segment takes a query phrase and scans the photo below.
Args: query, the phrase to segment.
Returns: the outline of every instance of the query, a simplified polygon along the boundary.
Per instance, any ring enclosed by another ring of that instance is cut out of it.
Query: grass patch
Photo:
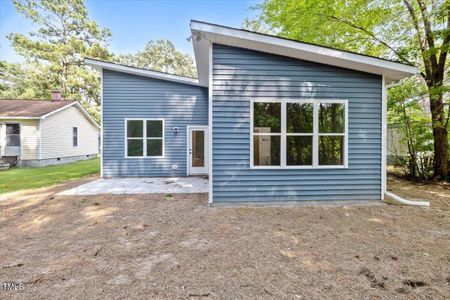
[[[68,164],[38,168],[16,168],[6,171],[0,171],[0,194],[15,191],[42,187],[54,185],[68,180],[81,178],[90,175],[98,175],[100,170],[100,160],[98,158],[89,160]]]

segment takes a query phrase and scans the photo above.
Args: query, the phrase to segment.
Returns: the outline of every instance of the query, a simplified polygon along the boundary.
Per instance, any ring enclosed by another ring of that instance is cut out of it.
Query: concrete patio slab
[[[185,177],[181,178],[127,178],[99,179],[62,192],[56,195],[88,195],[111,194],[136,194],[159,193],[208,193],[208,181],[209,180],[197,177]]]

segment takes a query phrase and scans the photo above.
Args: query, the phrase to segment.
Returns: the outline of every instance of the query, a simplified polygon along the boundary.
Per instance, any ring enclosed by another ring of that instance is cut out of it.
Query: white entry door
[[[188,129],[188,175],[204,175],[208,174],[208,161],[209,157],[208,152],[208,132],[207,127],[203,126],[189,126]]]

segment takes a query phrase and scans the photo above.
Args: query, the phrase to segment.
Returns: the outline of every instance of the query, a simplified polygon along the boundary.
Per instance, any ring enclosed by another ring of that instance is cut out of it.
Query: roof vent
[[[51,94],[51,100],[54,101],[60,101],[61,99],[61,92],[59,91],[52,91]]]

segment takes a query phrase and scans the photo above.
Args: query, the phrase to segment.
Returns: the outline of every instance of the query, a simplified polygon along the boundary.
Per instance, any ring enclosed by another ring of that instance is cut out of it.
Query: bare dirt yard
[[[24,289],[17,291],[0,290],[0,298],[17,299],[118,299],[131,298],[154,299],[275,299],[450,299],[450,190],[448,185],[415,185],[399,179],[389,179],[390,190],[403,196],[430,200],[432,205],[429,209],[392,205],[333,207],[310,206],[259,208],[208,208],[206,194],[84,196],[55,196],[56,193],[79,184],[84,181],[71,182],[60,186],[0,196],[0,282],[24,282]]]

